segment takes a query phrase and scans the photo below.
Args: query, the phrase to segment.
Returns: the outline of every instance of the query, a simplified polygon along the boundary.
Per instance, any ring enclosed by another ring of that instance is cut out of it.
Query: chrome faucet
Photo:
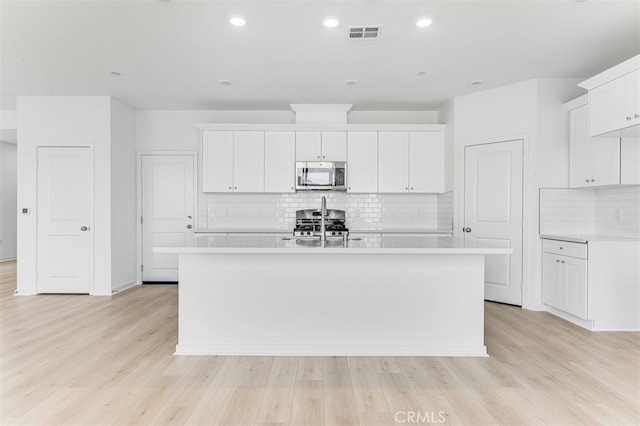
[[[326,223],[325,225],[326,219],[326,198],[327,197],[323,196],[321,202],[321,222],[320,237],[320,241],[326,241]]]

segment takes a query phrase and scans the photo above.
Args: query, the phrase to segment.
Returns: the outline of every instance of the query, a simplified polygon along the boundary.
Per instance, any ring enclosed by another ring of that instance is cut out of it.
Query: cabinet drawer
[[[578,258],[583,259],[587,259],[587,244],[583,243],[580,243],[543,239],[543,252]]]

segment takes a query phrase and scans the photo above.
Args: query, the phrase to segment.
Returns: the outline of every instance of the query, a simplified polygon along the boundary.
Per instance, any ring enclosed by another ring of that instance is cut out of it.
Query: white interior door
[[[37,153],[37,293],[76,293],[89,294],[92,288],[93,222],[93,162],[90,147],[39,147]]]
[[[190,155],[143,155],[141,165],[142,189],[142,282],[178,282],[178,255],[153,253],[153,246],[159,246],[172,245],[181,246],[193,236],[194,214],[194,157]]]
[[[485,299],[505,303],[522,305],[522,228],[523,140],[512,141],[471,146],[465,147],[464,223],[465,239],[513,249],[513,255],[487,255],[485,263]]]

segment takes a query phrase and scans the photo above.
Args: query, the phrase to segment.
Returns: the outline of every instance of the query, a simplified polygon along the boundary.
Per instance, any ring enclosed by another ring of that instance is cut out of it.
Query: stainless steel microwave
[[[314,190],[337,191],[346,191],[346,162],[296,162],[296,190]]]

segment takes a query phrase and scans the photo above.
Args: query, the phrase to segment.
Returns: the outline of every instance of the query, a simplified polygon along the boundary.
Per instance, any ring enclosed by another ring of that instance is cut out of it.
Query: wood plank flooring
[[[592,333],[547,314],[491,303],[486,303],[486,342],[491,358],[397,357],[173,357],[177,336],[177,288],[173,286],[140,286],[111,297],[61,296],[15,297],[15,262],[0,263],[0,424],[119,424],[275,425],[380,425],[437,423],[479,425],[575,424],[640,425],[640,333]]]

